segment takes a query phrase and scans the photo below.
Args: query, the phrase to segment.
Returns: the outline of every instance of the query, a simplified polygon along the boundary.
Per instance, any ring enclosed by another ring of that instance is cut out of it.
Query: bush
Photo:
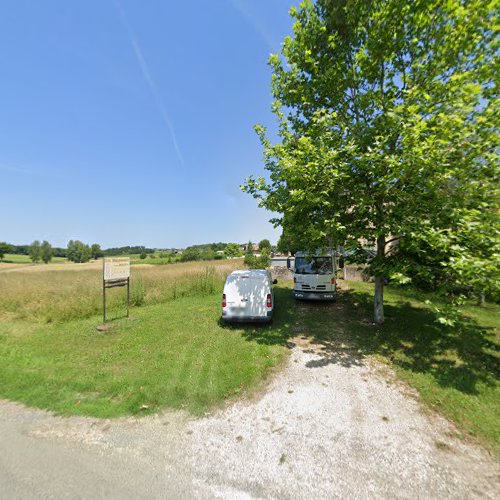
[[[268,251],[265,248],[260,256],[256,256],[248,252],[245,256],[244,263],[251,269],[265,269],[269,267],[271,262],[271,258]]]
[[[140,259],[142,260],[146,259],[147,255],[146,253],[141,253],[140,255]]]

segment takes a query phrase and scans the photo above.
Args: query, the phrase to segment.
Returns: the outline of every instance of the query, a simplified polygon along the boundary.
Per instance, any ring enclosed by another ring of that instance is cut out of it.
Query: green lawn
[[[260,386],[271,369],[281,363],[293,338],[299,335],[306,336],[323,345],[328,362],[350,364],[363,362],[364,358],[374,357],[392,366],[400,378],[418,390],[423,401],[455,422],[463,432],[477,437],[487,447],[500,455],[500,428],[499,339],[500,307],[495,305],[465,307],[463,322],[452,328],[438,324],[432,306],[425,303],[426,299],[438,300],[431,296],[388,286],[385,292],[386,323],[381,326],[371,324],[372,304],[372,285],[367,283],[348,283],[350,290],[341,292],[338,303],[295,303],[291,296],[289,285],[280,284],[276,289],[276,317],[271,327],[227,327],[220,324],[220,293],[171,298],[163,303],[132,308],[131,319],[115,319],[109,332],[99,333],[95,328],[101,319],[97,316],[56,324],[34,323],[12,318],[10,313],[0,317],[0,396],[66,414],[81,414],[105,417],[153,412],[163,407],[184,408],[194,414],[200,414],[228,398]]]
[[[10,254],[5,254],[4,258],[0,262],[11,263],[28,264],[33,263],[28,255]],[[52,263],[65,262],[67,259],[63,257],[53,257],[51,261]]]
[[[50,409],[62,414],[81,414],[106,417],[153,412],[163,407],[184,408],[195,414],[200,414],[229,397],[259,386],[269,370],[285,357],[286,349],[277,345],[263,345],[246,339],[242,334],[242,330],[223,327],[219,322],[221,297],[217,294],[205,297],[187,297],[163,304],[133,309],[131,318],[114,320],[110,332],[100,333],[94,328],[99,321],[97,317],[55,325],[0,321],[0,397],[21,401],[29,405]]]

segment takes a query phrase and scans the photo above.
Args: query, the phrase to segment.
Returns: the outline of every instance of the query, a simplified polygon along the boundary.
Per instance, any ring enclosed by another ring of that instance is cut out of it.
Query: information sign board
[[[126,279],[130,277],[130,257],[117,257],[115,258],[104,258],[104,281],[113,280]]]
[[[103,258],[103,321],[106,322],[106,289],[127,286],[127,318],[129,315],[130,293],[130,257],[114,257],[112,258]]]

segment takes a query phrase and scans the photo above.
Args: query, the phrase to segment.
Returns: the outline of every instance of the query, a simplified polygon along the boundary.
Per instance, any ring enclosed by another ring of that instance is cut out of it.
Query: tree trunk
[[[375,277],[374,307],[374,323],[380,324],[384,322],[383,292],[384,282],[384,278],[381,274],[376,274]],[[385,236],[382,235],[377,238],[377,258],[379,259],[384,258],[385,254]]]
[[[383,295],[383,276],[375,276],[375,282],[374,305],[374,323],[380,324],[384,322],[384,318]]]

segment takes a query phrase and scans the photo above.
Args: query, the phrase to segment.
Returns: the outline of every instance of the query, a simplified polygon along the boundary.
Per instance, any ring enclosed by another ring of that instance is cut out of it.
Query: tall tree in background
[[[88,262],[91,257],[91,250],[89,246],[78,240],[69,240],[67,248],[67,258],[71,261],[77,263],[81,263]]]
[[[264,147],[264,160],[270,178],[249,178],[243,188],[260,201],[260,205],[281,215],[272,222],[282,226],[287,239],[307,250],[334,245],[358,245],[362,239],[376,246],[377,255],[369,264],[375,281],[374,321],[383,323],[383,285],[385,275],[406,280],[411,263],[399,257],[389,243],[400,239],[425,241],[429,252],[444,246],[449,250],[440,265],[449,269],[457,280],[465,280],[473,274],[477,277],[475,287],[488,288],[492,282],[487,272],[473,273],[474,262],[487,260],[491,255],[482,237],[492,219],[484,216],[495,212],[494,187],[498,175],[497,132],[499,123],[497,58],[498,44],[494,32],[494,16],[499,2],[482,0],[462,1],[458,0],[409,2],[401,0],[370,2],[362,0],[309,0],[290,10],[294,19],[293,34],[285,39],[281,56],[271,55],[273,108],[279,122],[280,143],[272,144],[262,126],[255,127]],[[478,257],[478,245],[485,252]]]
[[[91,247],[91,258],[93,259],[97,259],[103,256],[103,252],[101,249],[100,245],[95,243]]]
[[[270,241],[267,239],[262,239],[258,244],[259,249],[261,252],[265,249],[270,253],[272,249],[272,247]]]
[[[52,259],[53,255],[53,251],[52,247],[48,241],[44,240],[40,246],[40,256],[41,260],[45,263],[49,263]]]
[[[40,261],[42,256],[41,251],[41,245],[39,240],[34,240],[29,247],[29,255],[32,262],[36,263]]]

